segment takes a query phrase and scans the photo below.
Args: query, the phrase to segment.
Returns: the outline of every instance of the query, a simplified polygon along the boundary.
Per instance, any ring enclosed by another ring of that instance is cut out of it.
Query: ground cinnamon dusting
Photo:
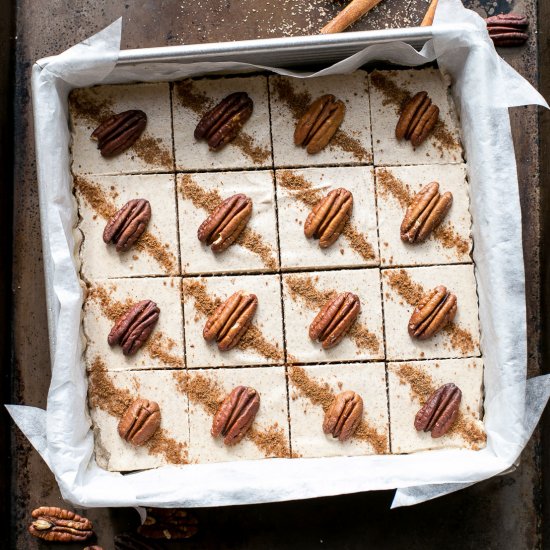
[[[311,103],[313,99],[310,93],[306,91],[298,92],[293,88],[288,79],[275,77],[272,81],[274,84],[274,90],[278,96],[279,100],[285,103],[291,111],[294,118],[297,120],[304,114]]]
[[[450,338],[452,347],[461,351],[461,353],[465,355],[473,352],[475,348],[475,344],[471,333],[452,322],[443,328],[443,330]]]
[[[146,446],[150,454],[159,455],[163,455],[166,461],[170,464],[187,464],[188,462],[187,444],[179,442],[173,438],[168,436],[168,432],[163,428],[159,428],[151,438],[147,441]]]
[[[171,338],[164,336],[161,332],[157,332],[151,335],[145,344],[144,348],[152,358],[158,358],[164,363],[176,368],[180,368],[184,365],[183,358],[169,353],[167,349],[172,349],[177,344]]]
[[[348,221],[344,227],[342,234],[348,241],[352,249],[353,249],[365,260],[371,260],[375,258],[375,253],[373,247],[367,240],[364,234],[360,232]]]
[[[354,341],[357,348],[362,349],[367,349],[374,354],[379,352],[380,348],[380,343],[375,335],[371,332],[363,325],[355,322],[350,329],[348,335]]]
[[[290,275],[284,279],[291,297],[296,302],[298,298],[304,301],[307,307],[312,310],[320,309],[331,299],[337,294],[335,290],[321,290],[317,289],[312,278],[307,276]]]
[[[255,144],[254,139],[247,132],[241,131],[230,143],[236,146],[248,157],[256,164],[261,165],[270,158],[271,154],[269,149]]]
[[[453,228],[451,224],[447,223],[448,224],[441,225],[434,229],[433,236],[441,243],[443,247],[448,249],[455,248],[459,254],[464,255],[468,254],[470,247],[469,242],[458,234]]]
[[[273,253],[272,247],[268,244],[264,242],[260,234],[253,230],[247,227],[242,232],[237,239],[236,243],[259,256],[266,267],[271,270],[276,270],[278,266],[278,263]]]
[[[398,270],[386,271],[387,279],[390,285],[410,306],[415,307],[422,299],[426,293],[425,289],[419,284],[414,282],[406,271],[402,269]]]
[[[224,399],[223,391],[218,384],[205,376],[200,374],[190,376],[186,373],[174,373],[176,379],[177,385],[180,392],[187,394],[191,402],[201,405],[209,415],[214,416]]]
[[[143,134],[135,143],[132,147],[132,149],[141,160],[151,165],[161,165],[168,169],[172,170],[174,166],[172,154],[169,150],[162,146],[162,141],[160,138],[156,138]]]
[[[285,437],[284,430],[275,423],[264,430],[259,430],[253,426],[246,435],[246,438],[253,442],[259,450],[263,452],[266,457],[288,458],[290,455],[290,451],[287,438]]]
[[[360,141],[339,129],[330,141],[330,146],[334,145],[346,152],[352,153],[355,158],[359,161],[364,162],[364,161],[368,162],[372,161],[370,152],[364,148]]]
[[[194,298],[195,304],[195,308],[199,313],[205,317],[209,317],[222,302],[219,298],[213,299],[207,292],[206,286],[204,283],[197,281],[189,281],[184,281],[183,292],[184,298],[190,296]]]

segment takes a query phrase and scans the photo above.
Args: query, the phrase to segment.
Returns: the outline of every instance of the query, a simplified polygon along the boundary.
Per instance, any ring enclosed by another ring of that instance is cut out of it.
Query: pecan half
[[[255,294],[247,294],[240,290],[235,293],[224,302],[220,304],[208,319],[203,330],[203,336],[206,341],[216,341],[220,351],[226,351],[231,349],[236,346],[249,327],[258,305],[258,300]]]
[[[452,193],[446,192],[441,196],[439,192],[439,184],[436,182],[431,182],[420,190],[414,197],[406,212],[400,228],[401,239],[406,242],[412,243],[424,241],[435,228],[440,224],[452,205],[453,197]]]
[[[145,342],[152,332],[159,318],[160,310],[155,302],[148,300],[142,300],[133,306],[123,316],[119,318],[111,330],[108,336],[108,343],[112,346],[117,344],[121,346],[124,355],[134,355]]]
[[[432,394],[422,408],[416,414],[414,423],[415,429],[419,431],[431,432],[431,438],[438,438],[448,432],[456,418],[458,414],[462,395],[461,391],[454,383],[449,383],[442,386]]]
[[[346,109],[345,104],[329,93],[318,98],[310,105],[305,113],[300,119],[297,124],[294,135],[294,143],[299,146],[304,146],[309,154],[314,154],[319,152],[325,148],[338,129],[344,118]]]
[[[412,145],[416,147],[422,144],[436,125],[439,115],[439,108],[433,104],[427,93],[423,90],[414,96],[405,104],[396,127],[395,135],[398,140],[407,139],[411,141]]]
[[[235,445],[241,441],[251,426],[259,409],[260,403],[260,397],[257,391],[253,388],[241,386],[236,386],[224,400],[214,416],[211,431],[213,437],[224,436],[224,444],[230,446]]]
[[[198,239],[211,247],[212,251],[217,252],[222,252],[235,242],[248,223],[252,213],[252,200],[244,194],[236,194],[223,201],[209,216],[200,226],[197,233]]]
[[[116,251],[127,251],[141,236],[144,232],[151,217],[151,207],[149,202],[145,199],[132,199],[125,204],[109,221],[106,226],[103,233],[103,239],[106,244],[111,243],[116,244]]]
[[[147,538],[177,540],[190,538],[198,532],[198,522],[196,518],[186,510],[181,508],[170,509],[158,508],[146,508],[147,515],[143,524],[137,528],[137,532],[142,536]]]
[[[457,309],[457,300],[456,296],[447,290],[445,286],[437,286],[431,293],[422,299],[415,309],[410,319],[408,326],[408,331],[410,336],[421,340],[427,339],[435,335],[454,319]]]
[[[120,420],[118,426],[118,432],[121,438],[130,443],[136,446],[140,446],[146,443],[152,437],[159,427],[161,422],[161,415],[159,406],[156,402],[141,398],[138,398],[129,406]]]
[[[48,541],[67,542],[71,542],[84,541],[93,535],[93,529],[91,521],[78,515],[71,511],[62,509],[58,507],[39,507],[31,513],[33,520],[28,529],[31,535]]]
[[[328,435],[329,434],[341,441],[345,441],[352,437],[361,420],[363,412],[363,400],[359,395],[352,391],[344,391],[336,396],[325,415],[323,425],[323,432]]]
[[[129,110],[111,116],[100,124],[91,135],[91,139],[97,142],[97,146],[102,156],[107,157],[111,157],[121,153],[131,147],[139,138],[145,129],[147,122],[147,116],[142,110]]]
[[[307,238],[312,238],[319,239],[319,244],[321,248],[326,248],[332,245],[339,237],[346,223],[350,218],[353,206],[353,198],[352,193],[343,188],[338,188],[330,192],[316,204],[308,216],[304,225],[304,232]]]
[[[220,103],[203,115],[196,127],[194,133],[196,139],[206,139],[211,150],[218,150],[236,137],[241,128],[250,117],[253,111],[253,102],[246,92],[235,92],[224,98]]]
[[[501,47],[518,46],[524,44],[528,38],[526,31],[528,27],[528,19],[523,15],[512,13],[502,14],[490,17],[486,19],[486,23],[490,38],[491,38],[496,46]]]
[[[337,345],[343,338],[349,330],[359,315],[360,309],[360,302],[358,296],[350,292],[344,292],[339,294],[327,302],[320,311],[311,324],[309,330],[309,335],[311,339],[320,341],[324,349],[328,349]]]

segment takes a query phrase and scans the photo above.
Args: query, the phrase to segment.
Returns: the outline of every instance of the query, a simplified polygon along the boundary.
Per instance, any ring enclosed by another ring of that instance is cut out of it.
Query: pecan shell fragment
[[[418,412],[415,417],[414,426],[417,431],[431,432],[431,438],[437,438],[443,436],[450,429],[458,414],[462,395],[461,391],[454,383],[449,383],[442,386],[432,394],[424,405]]]
[[[336,100],[335,96],[327,94],[316,99],[308,108],[297,124],[294,135],[294,142],[296,145],[306,147],[306,151],[310,154],[314,154],[319,152],[327,146],[329,142],[336,132],[344,119],[346,108],[344,103],[340,100]]]
[[[244,194],[236,194],[223,201],[209,216],[200,226],[197,233],[198,238],[201,242],[205,242],[215,252],[221,252],[227,249],[230,245],[234,243],[245,228],[252,214],[252,200]]]
[[[326,248],[332,245],[338,238],[342,232],[345,225],[350,218],[353,206],[353,198],[352,193],[343,188],[338,188],[330,192],[316,204],[308,216],[304,225],[304,232],[307,238],[312,238],[319,239],[319,244],[321,248]]]
[[[179,540],[189,538],[196,534],[198,530],[198,522],[196,518],[186,510],[181,508],[168,509],[160,508],[146,508],[147,515],[144,522],[137,530],[138,534],[146,538],[155,539]]]
[[[203,336],[206,341],[216,341],[220,351],[226,351],[231,349],[237,345],[250,326],[258,304],[258,300],[255,294],[248,294],[240,290],[229,297],[226,301],[219,305],[208,319],[203,330]]]
[[[71,511],[62,509],[58,507],[39,507],[31,513],[33,520],[28,529],[30,534],[36,537],[52,542],[73,542],[84,541],[93,535],[92,525],[91,521],[78,515]]]
[[[97,146],[102,156],[107,157],[111,157],[117,155],[130,148],[139,138],[145,129],[147,122],[147,116],[142,110],[128,110],[111,116],[104,121],[95,129],[91,135],[91,139],[97,142]]]
[[[106,226],[103,233],[103,239],[106,244],[111,243],[115,244],[118,252],[129,250],[137,241],[145,231],[148,223],[151,217],[151,207],[149,202],[145,199],[132,199],[125,204],[109,221]]]
[[[330,434],[335,438],[342,442],[347,440],[352,437],[361,420],[363,411],[363,400],[358,394],[352,391],[344,391],[336,396],[325,415],[323,425],[323,431],[326,435]]]
[[[326,303],[312,322],[309,329],[309,335],[312,340],[318,340],[324,349],[329,349],[337,345],[347,333],[359,315],[360,309],[360,302],[358,296],[350,292],[344,292],[337,295]]]
[[[235,92],[226,97],[212,109],[205,113],[195,128],[194,135],[197,140],[206,139],[210,149],[214,150],[218,150],[236,137],[242,127],[252,114],[253,110],[253,102],[246,92]]]
[[[118,432],[121,438],[130,443],[136,446],[140,446],[146,443],[152,437],[159,427],[161,422],[161,415],[159,406],[156,402],[141,398],[138,398],[129,406],[120,420],[118,426]]]
[[[405,214],[400,230],[401,239],[407,243],[423,242],[436,227],[440,224],[452,205],[453,197],[452,193],[446,192],[441,196],[439,192],[439,185],[436,181],[431,183],[423,187],[414,197]]]
[[[426,91],[420,91],[405,104],[396,127],[395,135],[398,140],[405,139],[410,140],[414,147],[421,145],[432,131],[437,123],[439,115],[439,108],[433,104]]]
[[[108,340],[109,345],[113,346],[117,344],[121,346],[124,355],[133,355],[139,350],[146,341],[152,332],[159,318],[160,310],[155,302],[149,300],[142,300],[133,306],[123,316],[119,318],[109,333]]]
[[[524,44],[528,38],[526,31],[528,27],[528,19],[523,15],[512,13],[502,14],[490,17],[486,19],[486,24],[490,37],[496,46],[501,47],[518,46]]]
[[[236,386],[224,400],[220,406],[214,417],[210,434],[214,437],[223,436],[225,445],[232,446],[240,442],[250,428],[259,409],[260,403],[260,397],[257,391],[253,388],[241,386]]]
[[[454,319],[457,309],[457,300],[456,296],[447,290],[445,286],[438,286],[425,297],[421,301],[415,309],[410,319],[408,326],[408,331],[411,337],[423,340],[430,338],[439,332],[449,323]]]

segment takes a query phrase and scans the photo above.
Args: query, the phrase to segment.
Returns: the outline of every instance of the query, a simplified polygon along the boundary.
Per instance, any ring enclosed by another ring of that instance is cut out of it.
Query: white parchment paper
[[[449,76],[462,127],[471,184],[471,204],[485,373],[485,426],[489,440],[484,451],[443,450],[406,455],[308,459],[278,459],[162,468],[126,475],[100,470],[93,457],[93,439],[86,401],[87,381],[81,356],[80,323],[82,295],[73,253],[75,214],[71,190],[67,96],[70,89],[105,82],[172,80],[219,70],[241,70],[252,66],[239,63],[160,63],[116,68],[122,28],[120,19],[91,38],[57,56],[40,61],[33,69],[33,98],[50,341],[53,365],[46,411],[32,407],[7,405],[12,417],[54,473],[64,498],[79,506],[208,506],[281,501],[380,489],[398,489],[393,506],[409,505],[443,495],[500,473],[514,465],[540,417],[550,393],[550,375],[526,381],[526,339],[524,279],[519,194],[508,107],[530,104],[548,106],[540,94],[497,55],[481,18],[463,7],[459,0],[440,0],[433,28],[434,36],[419,53],[405,43],[376,44],[316,74],[297,73],[267,66],[273,72],[304,77],[351,72],[368,61],[381,60],[414,66],[437,59],[442,71]],[[455,32],[449,24],[466,23],[467,31]]]

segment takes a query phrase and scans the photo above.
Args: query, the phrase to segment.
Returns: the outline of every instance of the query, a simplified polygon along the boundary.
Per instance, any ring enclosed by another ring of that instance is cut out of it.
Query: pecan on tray
[[[360,309],[360,302],[358,296],[350,292],[344,292],[337,295],[326,303],[312,322],[309,329],[309,335],[311,339],[320,341],[324,349],[328,349],[337,345],[347,333],[359,315]]]
[[[410,140],[413,146],[417,147],[422,144],[434,128],[438,120],[439,114],[439,108],[433,104],[426,91],[421,91],[416,94],[405,104],[396,127],[395,135],[398,140],[405,139]]]
[[[308,108],[297,124],[294,135],[294,142],[296,145],[306,147],[306,151],[310,154],[314,154],[319,152],[326,147],[338,129],[344,119],[346,108],[344,103],[330,94],[326,94],[316,99]]]
[[[225,445],[232,446],[240,442],[250,428],[259,409],[260,403],[260,397],[257,391],[253,388],[241,386],[236,386],[224,400],[214,416],[211,431],[213,437],[223,436]]]
[[[120,420],[118,426],[118,432],[121,438],[130,443],[136,446],[140,446],[146,443],[152,437],[159,427],[161,422],[161,414],[159,406],[156,402],[141,398],[137,398],[127,409]]]
[[[200,226],[197,233],[198,239],[211,247],[212,251],[217,252],[222,252],[235,242],[246,226],[252,214],[252,200],[244,194],[237,194],[228,198],[218,205],[205,221]]]
[[[205,113],[195,128],[194,135],[197,140],[206,139],[210,149],[215,150],[221,149],[225,145],[236,137],[242,127],[252,114],[253,110],[253,102],[246,92],[235,92],[226,97],[212,109]]]
[[[132,199],[125,204],[109,221],[106,226],[103,233],[103,239],[106,244],[111,243],[116,244],[116,251],[127,251],[141,236],[145,231],[148,223],[151,217],[151,207],[149,202],[145,199]]]
[[[111,330],[108,336],[108,342],[110,346],[120,345],[124,355],[132,355],[136,353],[146,341],[152,332],[159,318],[160,310],[155,302],[148,300],[142,300],[133,306],[122,316],[117,321]]]
[[[307,238],[312,238],[319,239],[319,244],[321,248],[326,248],[332,245],[338,238],[342,232],[345,225],[350,218],[353,206],[353,198],[352,193],[342,187],[331,191],[315,205],[308,216],[304,225],[304,232]]]
[[[128,110],[111,116],[104,121],[95,129],[91,135],[91,139],[97,142],[97,146],[102,156],[107,157],[112,157],[128,149],[138,140],[145,128],[147,123],[147,116],[142,110]]]
[[[222,303],[216,309],[208,319],[203,330],[203,336],[206,341],[216,341],[220,351],[226,351],[231,349],[236,346],[249,327],[258,305],[258,300],[255,294],[248,294],[239,290]]]
[[[144,537],[154,539],[160,539],[177,540],[190,538],[198,532],[198,522],[195,516],[194,516],[186,510],[181,508],[168,509],[162,508],[146,508],[147,515],[143,524],[139,526],[137,530],[138,534]]]
[[[414,197],[406,212],[400,228],[401,239],[406,242],[411,243],[420,242],[424,241],[435,228],[440,224],[452,205],[453,197],[452,193],[446,192],[441,196],[439,192],[439,184],[436,182],[431,182],[420,190]]]
[[[457,309],[457,300],[456,296],[447,290],[445,286],[438,286],[425,297],[421,301],[415,309],[409,321],[408,327],[408,331],[411,337],[423,340],[427,339],[435,335],[454,319]]]
[[[358,394],[352,391],[344,391],[336,396],[325,414],[323,425],[323,432],[328,435],[329,434],[341,441],[345,441],[352,437],[361,420],[363,412],[363,400]]]
[[[462,395],[461,391],[454,383],[449,383],[442,386],[432,394],[424,405],[418,412],[415,417],[414,426],[417,431],[431,432],[432,438],[438,438],[448,432],[456,418],[458,414]]]
[[[32,516],[33,520],[28,528],[31,535],[45,540],[51,542],[73,542],[84,541],[93,535],[92,525],[91,521],[78,515],[71,511],[62,509],[58,507],[39,507],[32,512]]]
[[[512,13],[507,14],[502,14],[490,17],[486,19],[486,24],[490,37],[496,46],[501,47],[518,46],[524,44],[528,38],[526,31],[528,27],[528,19],[523,15]]]

